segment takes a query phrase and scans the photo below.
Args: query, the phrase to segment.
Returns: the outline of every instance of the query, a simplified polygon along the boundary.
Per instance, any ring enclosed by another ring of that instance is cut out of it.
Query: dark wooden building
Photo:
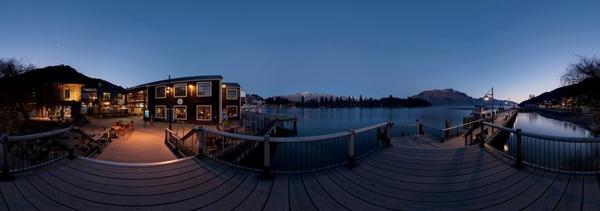
[[[223,77],[219,75],[209,75],[205,76],[197,76],[177,78],[152,82],[134,87],[128,89],[128,96],[132,96],[137,94],[141,95],[134,98],[138,101],[129,106],[145,105],[149,116],[156,121],[168,121],[168,117],[172,117],[173,121],[183,121],[196,124],[218,124],[230,116],[225,112],[229,109],[232,119],[239,118],[239,108],[241,103],[239,93],[240,87],[237,83],[223,83]],[[228,89],[231,95],[226,95]],[[139,101],[145,97],[145,101]],[[227,88],[228,84],[232,88]]]

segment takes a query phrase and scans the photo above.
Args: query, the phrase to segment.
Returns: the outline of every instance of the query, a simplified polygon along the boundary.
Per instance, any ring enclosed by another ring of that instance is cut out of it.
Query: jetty
[[[536,210],[600,210],[600,182],[596,174],[600,167],[597,163],[581,160],[581,164],[590,168],[549,165],[533,162],[543,159],[522,153],[520,158],[492,147],[487,143],[449,148],[419,148],[402,145],[403,141],[412,142],[416,135],[394,136],[394,123],[386,122],[379,124],[328,135],[305,137],[284,137],[254,136],[230,133],[209,128],[197,127],[184,136],[174,136],[166,129],[166,141],[187,140],[196,144],[177,146],[189,148],[193,155],[167,161],[148,163],[134,163],[105,161],[91,158],[71,147],[53,147],[52,158],[25,164],[13,150],[24,143],[61,141],[67,146],[76,146],[75,142],[85,140],[71,128],[40,134],[24,136],[2,137],[2,180],[0,184],[0,210],[189,210],[193,209],[220,210],[474,210],[478,209],[511,210],[531,209]],[[224,154],[232,149],[242,149],[251,144],[262,150],[254,155],[260,165],[248,164]],[[515,130],[483,121],[484,130],[493,126],[497,131],[510,132]],[[524,137],[545,138],[540,135],[518,132],[512,139],[533,140]],[[584,151],[597,160],[597,144]],[[578,141],[591,145],[592,138]]]

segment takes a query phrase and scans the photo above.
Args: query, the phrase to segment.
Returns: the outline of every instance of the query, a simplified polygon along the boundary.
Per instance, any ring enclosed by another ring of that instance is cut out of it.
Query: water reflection
[[[462,124],[463,118],[469,115],[473,107],[428,107],[426,108],[330,108],[322,109],[316,108],[273,108],[265,109],[262,111],[268,113],[287,114],[298,118],[298,131],[300,136],[317,135],[343,131],[353,128],[359,128],[387,121],[394,121],[397,125],[406,124],[415,124],[417,118],[421,122],[430,126],[438,128],[442,128],[446,120],[450,121],[452,125]]]
[[[573,137],[593,137],[593,135],[590,131],[570,122],[562,121],[545,117],[537,113],[533,112],[520,112],[517,116],[515,124],[515,128],[520,128],[526,132],[552,136]]]

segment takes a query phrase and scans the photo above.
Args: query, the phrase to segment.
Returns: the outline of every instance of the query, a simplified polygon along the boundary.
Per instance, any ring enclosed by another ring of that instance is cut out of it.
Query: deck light
[[[222,88],[226,88],[226,85],[224,84],[223,83]]]

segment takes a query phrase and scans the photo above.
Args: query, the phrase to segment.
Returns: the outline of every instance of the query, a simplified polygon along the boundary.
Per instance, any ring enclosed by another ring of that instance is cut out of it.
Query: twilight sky
[[[481,97],[493,85],[497,98],[519,101],[526,99],[529,94],[538,94],[560,86],[560,77],[569,63],[576,61],[576,55],[600,55],[600,1],[522,1],[518,0],[428,1],[322,1],[256,1],[250,0],[230,1],[51,1],[3,0],[0,4],[0,57],[12,57],[26,60],[38,66],[67,64],[89,76],[102,78],[126,87],[156,80],[166,79],[169,74],[175,77],[210,74],[220,74],[228,81],[239,82],[247,92],[267,96],[309,91],[343,95],[380,97],[390,95],[404,97],[413,95],[425,89],[453,88],[475,97]]]

